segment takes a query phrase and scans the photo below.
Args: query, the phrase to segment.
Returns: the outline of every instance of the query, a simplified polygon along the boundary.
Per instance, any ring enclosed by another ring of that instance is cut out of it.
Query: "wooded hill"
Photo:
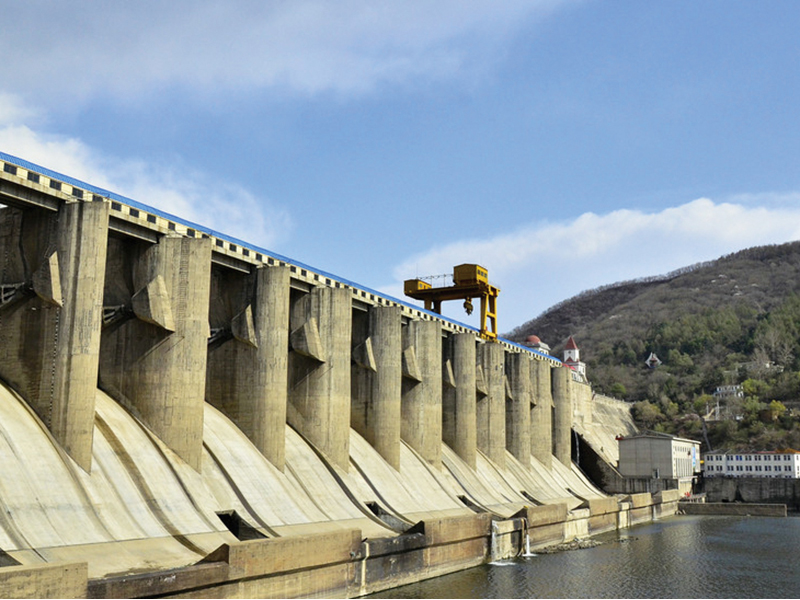
[[[637,403],[634,413],[643,427],[703,439],[701,419],[717,401],[711,396],[718,386],[743,384],[743,397],[722,400],[722,420],[709,418],[709,445],[715,447],[763,449],[787,446],[800,447],[800,429],[791,409],[800,406],[800,242],[752,248],[660,276],[615,284],[588,291],[562,302],[505,336],[520,343],[533,333],[552,346],[553,354],[560,357],[568,335],[575,336],[590,380],[597,391]],[[664,364],[654,369],[647,368],[645,362],[652,351]]]

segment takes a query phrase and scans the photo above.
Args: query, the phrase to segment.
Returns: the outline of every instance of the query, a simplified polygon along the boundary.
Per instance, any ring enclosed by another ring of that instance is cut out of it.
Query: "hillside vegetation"
[[[509,333],[507,337],[520,342],[533,333],[552,346],[558,357],[569,334],[574,336],[581,350],[581,357],[587,364],[589,379],[598,391],[636,403],[634,412],[641,426],[702,440],[715,449],[772,449],[780,447],[800,447],[800,425],[794,411],[800,408],[800,242],[753,248],[657,277],[621,283],[588,291],[561,303]],[[711,396],[719,386],[740,385],[739,395],[720,399],[720,412],[709,414],[719,398]],[[644,363],[653,351],[663,363],[652,370]]]

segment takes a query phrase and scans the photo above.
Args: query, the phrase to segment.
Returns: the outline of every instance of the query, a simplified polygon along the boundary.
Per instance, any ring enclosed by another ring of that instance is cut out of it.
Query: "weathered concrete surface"
[[[481,368],[487,393],[477,401],[477,439],[478,447],[486,456],[500,467],[504,466],[506,454],[506,426],[505,409],[506,387],[504,353],[502,348],[496,344],[484,343],[478,347],[478,363]]]
[[[707,496],[709,502],[778,503],[787,505],[793,510],[800,510],[800,480],[771,478],[738,478],[712,477],[703,479],[702,490]]]
[[[87,593],[88,580],[86,563],[52,563],[32,566],[16,566],[0,568],[0,598],[85,598]]]
[[[252,446],[241,432],[218,411],[207,405],[204,439],[207,453],[204,457],[203,476],[205,484],[217,502],[217,510],[236,513],[243,520],[268,537],[301,535],[346,529],[360,529],[367,537],[380,537],[394,535],[394,531],[379,521],[342,486],[343,475],[330,467],[292,428],[285,426],[286,450],[286,467],[282,473]]]
[[[414,381],[408,378],[403,379],[401,436],[410,446],[435,467],[439,467],[441,463],[442,419],[442,348],[441,325],[435,321],[413,321],[403,328],[403,350],[413,349],[420,372],[420,381]]]
[[[183,597],[211,587],[215,588],[224,587],[228,579],[229,566],[222,561],[212,563],[204,563],[168,570],[136,574],[118,575],[90,580],[88,584],[88,598],[144,598],[178,596]],[[235,586],[228,586],[229,590]]]
[[[531,409],[530,421],[531,425],[531,453],[541,464],[548,468],[551,464],[553,454],[552,421],[554,407],[552,393],[551,368],[546,362],[534,359],[531,363],[531,379],[533,391],[533,405]]]
[[[273,574],[301,569],[308,569],[343,562],[349,562],[358,554],[361,543],[362,535],[360,530],[345,530],[343,531],[265,540],[254,540],[224,545],[208,555],[202,562],[227,562],[229,566],[228,577],[233,579],[250,578],[269,573]]]
[[[625,497],[625,501],[631,504],[631,508],[637,508],[648,507],[653,504],[653,499],[651,494],[647,493],[634,493],[636,494],[631,494]]]
[[[677,490],[664,490],[653,495],[654,504],[653,507],[653,519],[657,519],[676,514],[678,510],[678,504],[682,494]]]
[[[97,411],[92,474],[84,473],[55,443],[41,423],[19,398],[4,387],[0,387],[0,430],[2,434],[2,456],[6,457],[0,480],[0,506],[5,514],[14,514],[13,521],[5,521],[0,528],[0,548],[21,564],[45,561],[83,561],[89,563],[89,575],[94,578],[108,573],[151,568],[154,563],[164,568],[184,565],[198,560],[215,547],[233,538],[216,516],[213,505],[195,500],[207,494],[196,471],[172,455],[117,404],[99,391],[95,398]]]
[[[637,430],[631,415],[631,404],[601,395],[594,395],[591,402],[592,408],[590,415],[576,414],[572,426],[586,441],[609,465],[616,466],[619,460],[619,450],[616,438],[620,436],[627,436],[635,434]]]
[[[364,330],[357,341],[354,353],[360,348],[362,352],[368,352],[372,365],[354,362],[352,368],[351,426],[359,433],[396,469],[400,468],[402,373],[402,347],[401,315],[398,307],[371,307],[364,317]],[[356,319],[354,318],[354,336],[356,329]]]
[[[290,327],[293,351],[289,356],[289,403],[286,420],[342,470],[348,470],[351,389],[351,294],[347,289],[318,287],[297,300],[292,307]],[[298,342],[298,333],[305,331],[305,345]],[[321,356],[311,356],[321,351]],[[313,350],[319,344],[320,351]]]
[[[522,465],[527,467],[530,463],[531,447],[531,407],[533,399],[530,362],[533,360],[525,354],[519,353],[507,353],[505,369],[511,395],[506,399],[506,440],[507,448],[517,459]]]
[[[364,501],[368,501],[405,521],[410,526],[419,521],[448,517],[472,515],[472,511],[460,501],[455,489],[449,485],[441,471],[432,465],[405,442],[401,445],[400,469],[396,470],[378,456],[370,445],[356,433],[351,432],[352,463],[358,468],[343,478],[343,482],[354,496]]]
[[[173,331],[139,319],[129,320],[103,333],[101,342],[100,387],[140,417],[167,445],[195,469],[200,469],[202,450],[203,411],[207,356],[211,244],[209,239],[190,239],[176,236],[162,238],[158,244],[133,249],[119,244],[113,245],[107,267],[108,279],[112,281],[123,275],[131,282],[131,296],[158,278],[163,279],[168,293],[175,327]],[[126,262],[119,253],[137,252],[127,273],[121,273],[116,265]],[[107,298],[105,306],[114,302]]]
[[[0,284],[22,283],[33,286],[35,293],[3,310],[0,331],[0,376],[23,394],[67,452],[87,471],[91,466],[92,431],[94,414],[93,399],[97,382],[108,216],[107,203],[80,203],[63,204],[58,213],[54,214],[0,207],[0,255],[5,257],[0,268]]]
[[[443,361],[450,362],[455,381],[455,388],[445,385],[443,391],[443,440],[463,460],[474,470],[476,463],[477,450],[476,387],[476,337],[469,333],[452,334],[443,346]]]
[[[565,522],[567,520],[568,510],[567,505],[562,503],[543,506],[527,507],[521,515],[526,518],[528,527],[539,527],[547,525],[551,525]]]
[[[624,502],[629,505],[628,513],[628,525],[649,521],[652,517],[653,496],[649,493],[635,493],[624,497]]]
[[[512,519],[497,520],[492,522],[491,542],[491,561],[510,559],[516,557],[519,553],[519,549],[524,546],[525,542],[526,528],[524,519],[520,518],[510,518]]]
[[[206,384],[206,400],[228,415],[264,455],[280,470],[284,469],[285,455],[285,434],[288,374],[289,309],[290,305],[290,273],[287,267],[259,267],[250,276],[214,269],[212,280],[211,329],[231,329],[230,337],[218,347],[209,348]],[[249,342],[234,334],[234,325],[239,318],[247,322],[248,318],[253,322],[252,338]]]
[[[571,371],[566,365],[553,370],[552,375],[553,403],[554,403],[553,420],[553,456],[564,465],[569,465],[571,461],[571,430],[573,418],[573,406],[571,389],[574,384],[571,378]]]

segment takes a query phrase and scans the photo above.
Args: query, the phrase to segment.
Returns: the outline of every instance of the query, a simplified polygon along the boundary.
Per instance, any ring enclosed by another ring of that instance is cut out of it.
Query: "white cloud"
[[[439,247],[408,259],[394,269],[395,283],[385,288],[386,292],[402,297],[401,280],[417,276],[452,272],[453,265],[475,262],[488,268],[491,280],[502,289],[498,302],[498,326],[501,331],[507,331],[538,315],[550,306],[584,290],[619,281],[660,274],[748,247],[800,239],[800,206],[770,203],[764,194],[761,206],[730,202],[717,202],[703,198],[651,214],[636,210],[617,210],[604,215],[585,213],[569,221],[553,223],[534,223],[510,233],[489,239],[465,240]],[[444,313],[475,325],[475,318],[467,319],[456,303],[452,303]]]
[[[0,97],[0,150],[47,168],[129,197],[142,203],[266,248],[273,248],[290,233],[291,220],[287,211],[269,204],[268,200],[256,197],[244,188],[227,181],[217,173],[210,176],[182,165],[152,164],[142,160],[124,160],[103,155],[78,139],[39,133],[18,120],[34,113],[22,109],[23,104],[17,98],[7,95]]]
[[[175,84],[206,91],[274,86],[304,93],[330,91],[349,93],[366,91],[381,83],[460,76],[496,59],[501,38],[575,0],[451,0],[394,2],[354,0],[233,0],[226,2],[169,1],[43,3],[32,0],[14,7],[13,26],[5,28],[0,39],[0,79],[6,88],[28,94],[50,93],[57,102],[107,95],[130,98]]]
[[[38,115],[37,111],[30,107],[25,105],[23,101],[16,95],[0,91],[0,127],[15,124],[33,119]]]

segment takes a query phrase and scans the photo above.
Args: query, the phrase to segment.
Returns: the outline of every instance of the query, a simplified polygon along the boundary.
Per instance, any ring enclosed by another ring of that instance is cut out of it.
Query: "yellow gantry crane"
[[[406,296],[425,302],[425,309],[441,314],[441,302],[449,300],[464,299],[464,307],[468,315],[473,311],[472,298],[480,298],[481,304],[480,334],[484,339],[495,340],[497,336],[497,318],[496,307],[497,299],[500,289],[490,284],[488,280],[488,271],[482,266],[475,264],[463,264],[454,267],[453,278],[454,285],[445,287],[434,287],[422,278],[412,279],[404,281],[404,292]]]

